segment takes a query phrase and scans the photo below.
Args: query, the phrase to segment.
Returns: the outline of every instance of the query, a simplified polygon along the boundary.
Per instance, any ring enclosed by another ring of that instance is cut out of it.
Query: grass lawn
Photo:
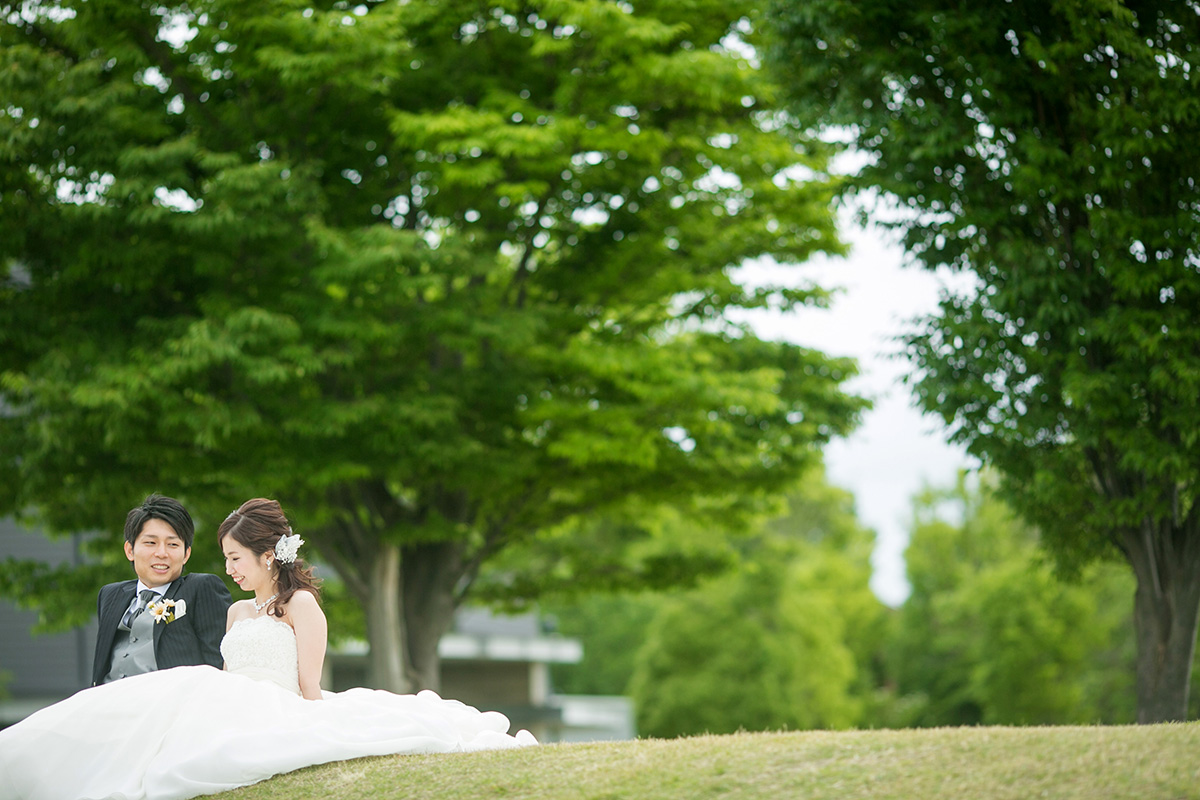
[[[697,800],[705,798],[979,798],[983,799],[1076,798],[1200,799],[1200,722],[1146,726],[1010,728],[991,727],[890,731],[767,733],[608,743],[546,745],[527,749],[464,754],[377,757],[317,766],[215,796],[221,800],[267,800],[389,798],[460,800],[480,798],[531,798],[539,800],[614,800],[621,797],[656,800]]]

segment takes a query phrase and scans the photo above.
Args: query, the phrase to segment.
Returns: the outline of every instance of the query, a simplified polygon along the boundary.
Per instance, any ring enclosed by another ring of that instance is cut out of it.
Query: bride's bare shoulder
[[[239,620],[251,617],[255,615],[255,609],[250,599],[236,601],[229,606],[227,613],[227,629]]]
[[[284,620],[297,629],[302,626],[309,630],[316,631],[326,624],[324,614],[315,595],[308,591],[301,590],[294,593],[284,608]]]
[[[299,590],[294,593],[288,601],[286,609],[288,613],[312,613],[320,610],[320,605],[318,599],[312,592],[305,590]]]

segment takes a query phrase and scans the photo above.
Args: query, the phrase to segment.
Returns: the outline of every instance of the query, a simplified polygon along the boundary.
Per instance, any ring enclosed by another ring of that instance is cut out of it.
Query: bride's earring
[[[272,567],[273,561],[269,559],[268,560],[266,566],[266,567],[269,571]]]

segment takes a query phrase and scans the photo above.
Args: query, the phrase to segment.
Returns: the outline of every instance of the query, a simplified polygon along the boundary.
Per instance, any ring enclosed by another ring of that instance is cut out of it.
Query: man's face
[[[168,584],[180,576],[184,565],[190,557],[190,550],[170,525],[158,518],[151,518],[143,526],[133,544],[125,543],[125,554],[133,564],[137,576],[147,587],[156,587]]]

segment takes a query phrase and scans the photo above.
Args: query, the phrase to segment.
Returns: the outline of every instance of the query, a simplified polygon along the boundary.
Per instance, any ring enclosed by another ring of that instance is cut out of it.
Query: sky
[[[797,273],[825,288],[841,288],[829,309],[803,309],[790,313],[754,313],[749,320],[761,338],[790,341],[834,355],[853,356],[859,363],[860,375],[845,386],[849,391],[872,398],[875,407],[865,413],[857,430],[847,438],[833,441],[824,451],[829,481],[854,493],[858,518],[877,534],[871,588],[886,604],[899,606],[909,593],[902,556],[908,537],[912,497],[926,485],[951,485],[959,469],[976,464],[962,448],[946,443],[947,430],[938,418],[921,414],[913,405],[911,391],[899,381],[909,368],[905,359],[892,357],[900,348],[892,339],[906,329],[908,319],[935,310],[941,287],[955,285],[953,277],[903,264],[903,250],[876,229],[862,229],[845,216],[841,233],[852,249],[847,258],[817,258],[798,266],[785,267],[758,265],[746,268],[749,282],[776,280],[792,283]]]

